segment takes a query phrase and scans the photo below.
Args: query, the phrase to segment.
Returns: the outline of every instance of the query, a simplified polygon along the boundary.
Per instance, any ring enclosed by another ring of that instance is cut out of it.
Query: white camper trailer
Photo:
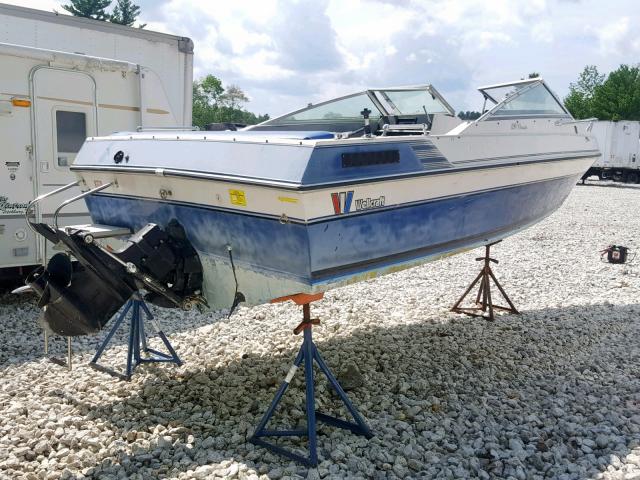
[[[627,183],[640,183],[640,121],[596,121],[593,125],[591,134],[595,136],[602,155],[582,177],[587,178],[592,175],[597,176],[601,179],[612,179],[616,181]]]
[[[0,169],[0,277],[15,274],[20,267],[42,263],[51,253],[52,245],[39,241],[25,223],[24,213],[27,203],[36,196],[75,181],[68,169],[85,138],[140,127],[171,127],[191,125],[193,44],[190,39],[97,21],[14,6],[0,4]],[[65,224],[90,223],[84,202],[76,202],[61,213]],[[61,199],[53,198],[42,204],[36,214],[41,219],[50,217]]]

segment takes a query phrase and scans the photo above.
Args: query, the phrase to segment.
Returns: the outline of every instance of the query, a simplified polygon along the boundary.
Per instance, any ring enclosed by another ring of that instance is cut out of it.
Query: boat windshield
[[[421,89],[417,90],[387,90],[375,91],[376,97],[380,100],[390,113],[398,115],[412,115],[430,113],[428,114],[441,113],[450,113],[449,109],[444,105],[442,101],[428,90]]]
[[[248,128],[252,130],[270,130],[277,129],[300,130],[323,130],[333,132],[353,132],[361,131],[363,126],[363,110],[369,110],[369,118],[374,131],[381,129],[383,124],[411,124],[420,125],[431,122],[430,117],[437,113],[444,113],[453,115],[454,111],[433,87],[426,85],[425,86],[379,89],[373,89],[320,103],[316,105],[309,104],[307,107]]]
[[[544,82],[540,80],[526,82],[520,82],[512,84],[504,84],[479,89],[487,99],[497,104],[489,113],[492,118],[501,117],[522,117],[537,116],[546,117],[569,116],[567,111],[557,98],[548,88]]]
[[[274,119],[273,124],[279,123],[283,124],[293,122],[329,122],[337,120],[345,120],[343,121],[355,120],[359,121],[363,118],[361,113],[365,108],[371,110],[370,118],[380,118],[381,112],[374,104],[366,93],[362,93],[353,96],[312,106],[285,116]]]

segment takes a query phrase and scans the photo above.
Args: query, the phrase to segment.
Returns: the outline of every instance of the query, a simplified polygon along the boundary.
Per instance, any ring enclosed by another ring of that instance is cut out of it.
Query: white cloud
[[[372,86],[432,82],[459,109],[480,108],[480,100],[473,86],[519,78],[533,71],[541,72],[561,96],[586,64],[594,64],[605,73],[624,63],[636,63],[640,52],[640,37],[634,34],[633,26],[640,23],[640,13],[635,0],[621,0],[615,3],[598,0],[529,0],[525,1],[499,0],[403,0],[244,0],[240,2],[205,2],[197,0],[133,0],[142,7],[141,21],[148,23],[148,29],[192,37],[195,43],[195,77],[211,73],[244,89],[252,101],[246,107],[257,112],[276,115],[304,104]],[[49,10],[60,9],[61,0],[8,0],[13,3]]]
[[[589,27],[589,31],[596,35],[599,41],[599,50],[602,55],[609,55],[617,57],[628,55],[630,53],[640,53],[640,39],[635,28],[631,28],[631,19],[626,16],[600,26],[599,28]],[[637,18],[634,24],[637,25]]]
[[[469,48],[474,48],[481,50],[489,48],[499,44],[508,44],[513,43],[511,36],[505,33],[499,32],[494,32],[484,31],[467,37],[467,41],[474,44],[472,45],[468,45]]]
[[[530,31],[530,36],[533,41],[541,42],[546,43],[552,43],[555,39],[553,30],[553,26],[551,22],[547,20],[544,20],[539,22],[534,23]]]

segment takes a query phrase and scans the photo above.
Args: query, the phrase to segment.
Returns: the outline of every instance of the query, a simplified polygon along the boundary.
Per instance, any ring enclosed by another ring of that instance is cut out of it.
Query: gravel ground
[[[563,208],[545,221],[495,247],[494,254],[501,262],[494,270],[522,315],[503,315],[494,323],[449,313],[450,307],[479,269],[476,250],[404,272],[330,292],[311,311],[323,321],[314,334],[325,360],[336,372],[359,371],[362,385],[348,392],[376,435],[370,440],[324,426],[320,427],[318,469],[307,469],[246,443],[289,367],[302,340],[291,332],[302,316],[298,306],[282,304],[240,309],[229,319],[220,313],[204,315],[153,309],[186,365],[142,365],[131,382],[122,382],[86,366],[101,336],[74,340],[76,368],[70,372],[42,359],[42,338],[33,299],[0,296],[0,478],[272,478],[391,478],[640,479],[640,348],[639,259],[630,265],[611,265],[600,261],[599,251],[612,242],[638,248],[640,189],[594,183],[576,187]],[[279,409],[277,424],[295,425],[304,421],[300,372]],[[317,381],[320,410],[343,414],[323,378]],[[105,355],[105,365],[123,367],[125,347],[122,335]],[[63,353],[62,341],[51,347]]]

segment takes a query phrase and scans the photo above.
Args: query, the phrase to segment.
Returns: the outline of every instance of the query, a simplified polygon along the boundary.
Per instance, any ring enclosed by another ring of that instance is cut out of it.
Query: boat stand
[[[169,362],[181,366],[182,362],[166,336],[142,299],[140,295],[136,293],[127,303],[104,340],[100,345],[90,363],[92,367],[124,380],[129,380],[137,367],[143,363],[154,363]],[[127,316],[130,313],[130,327],[128,343],[127,362],[125,374],[121,374],[109,368],[98,364],[98,360]],[[144,327],[143,313],[152,324],[157,334],[164,344],[169,353],[164,353],[148,347]],[[142,353],[147,354],[143,358]]]
[[[494,310],[500,310],[515,314],[519,313],[514,305],[495,276],[491,268],[490,262],[492,262],[498,265],[499,261],[490,257],[490,248],[494,245],[501,242],[501,240],[485,246],[485,256],[476,258],[476,261],[484,261],[484,265],[480,272],[475,279],[458,300],[451,309],[451,311],[477,317],[481,317],[489,321],[495,321]],[[492,280],[508,304],[509,307],[494,305],[491,290],[491,282]],[[479,289],[476,296],[475,307],[462,307],[460,306],[464,300],[478,282],[480,282]]]
[[[60,366],[65,367],[69,370],[72,370],[72,356],[71,337],[67,337],[67,359],[66,361],[56,357],[49,356],[49,333],[45,327],[44,332],[44,352],[49,361]]]
[[[356,434],[371,438],[373,434],[340,385],[321,356],[312,338],[312,327],[320,323],[319,319],[311,319],[310,314],[310,302],[322,298],[322,294],[315,295],[297,295],[276,300],[281,302],[289,298],[303,307],[303,320],[294,330],[294,335],[303,332],[303,343],[293,364],[250,440],[254,444],[264,447],[286,457],[310,467],[314,467],[318,465],[317,446],[317,421],[340,428],[348,430]],[[297,370],[303,361],[304,367],[306,394],[306,409],[307,423],[306,428],[293,430],[270,430],[266,428]],[[340,398],[355,421],[355,423],[347,421],[316,411],[315,406],[314,374],[313,366],[314,360],[327,378],[330,384]],[[263,437],[308,437],[309,456],[305,457],[276,444],[265,441]]]

